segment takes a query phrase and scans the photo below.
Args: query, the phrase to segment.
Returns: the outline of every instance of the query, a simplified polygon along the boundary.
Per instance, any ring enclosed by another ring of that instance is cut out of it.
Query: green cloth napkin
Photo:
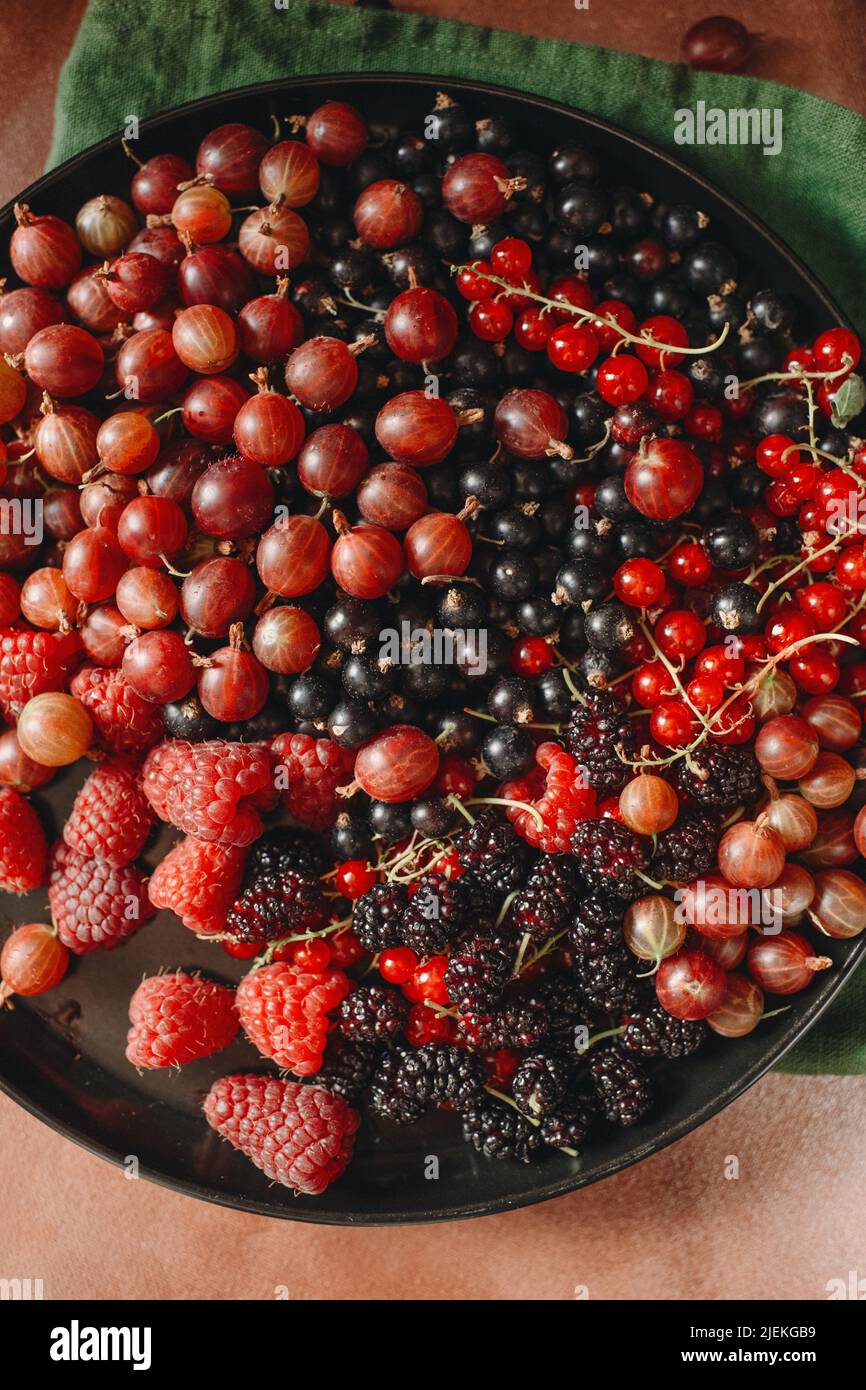
[[[391,12],[288,0],[240,0],[218,5],[209,0],[151,0],[131,11],[127,0],[91,0],[73,49],[60,78],[50,167],[121,128],[131,114],[143,118],[205,95],[276,77],[346,71],[392,71],[460,77],[502,84],[555,99],[616,122],[675,155],[731,193],[776,229],[816,272],[854,319],[866,325],[866,278],[860,273],[866,248],[866,202],[862,195],[862,171],[866,165],[866,122],[854,112],[801,91],[750,77],[691,73],[684,67],[599,48],[490,30],[472,25]],[[866,972],[861,971],[841,998],[782,1065],[785,1070],[807,1073],[866,1073]],[[766,157],[756,145],[676,145],[674,112],[702,100],[710,107],[782,110],[783,142],[781,153]]]

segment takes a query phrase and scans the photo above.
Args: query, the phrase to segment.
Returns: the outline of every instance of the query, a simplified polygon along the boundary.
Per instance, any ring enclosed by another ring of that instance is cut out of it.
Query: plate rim
[[[866,954],[865,935],[822,992],[787,1028],[760,1059],[687,1118],[623,1155],[612,1157],[587,1176],[580,1171],[512,1197],[480,1198],[476,1201],[404,1214],[319,1210],[288,1199],[282,1208],[140,1164],[137,1175],[156,1185],[208,1203],[257,1216],[332,1226],[390,1227],[466,1220],[520,1209],[572,1193],[622,1171],[676,1143],[739,1098],[799,1042],[842,991]],[[393,71],[298,74],[223,90],[171,107],[139,121],[140,140],[180,117],[202,113],[230,100],[269,97],[296,89],[331,89],[345,83],[373,87],[396,83],[498,98],[574,120],[625,143],[633,151],[661,162],[721,203],[773,247],[841,326],[854,327],[829,291],[786,241],[733,195],[669,152],[610,120],[540,94],[471,79]],[[123,1167],[125,1154],[54,1114],[8,1079],[0,1056],[0,1090],[25,1111],[70,1142],[117,1167]],[[0,209],[0,227],[12,218],[15,203],[34,200],[102,154],[115,152],[121,133],[115,131],[42,174]]]

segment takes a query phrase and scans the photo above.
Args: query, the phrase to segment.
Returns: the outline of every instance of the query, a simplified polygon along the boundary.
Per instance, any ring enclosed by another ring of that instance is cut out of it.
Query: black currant
[[[527,731],[510,724],[501,724],[494,727],[484,740],[481,751],[483,760],[490,773],[498,780],[522,777],[533,767],[535,744]]]

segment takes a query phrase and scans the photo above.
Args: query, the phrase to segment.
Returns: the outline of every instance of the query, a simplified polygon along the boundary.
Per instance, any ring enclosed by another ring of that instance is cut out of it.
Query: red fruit
[[[641,337],[652,339],[657,342],[669,344],[674,348],[689,346],[688,330],[676,319],[666,315],[655,315],[643,321],[638,331]],[[654,367],[673,368],[683,361],[683,354],[675,351],[667,351],[648,345],[634,345],[634,350],[639,358],[646,364]]]
[[[409,725],[394,725],[377,733],[357,754],[354,771],[356,780],[364,791],[374,799],[391,803],[413,800],[429,787],[437,773],[439,765],[439,750],[437,744],[420,729]]]
[[[379,971],[383,978],[390,983],[399,985],[406,984],[413,976],[418,963],[415,953],[407,947],[396,946],[382,951],[379,957]]]
[[[161,705],[182,699],[191,690],[196,678],[190,650],[180,634],[173,630],[160,629],[146,632],[133,640],[123,651],[122,672],[131,688],[139,698]]]
[[[68,967],[69,953],[58,939],[53,927],[46,924],[30,923],[16,928],[6,940],[0,953],[0,1004],[12,993],[26,997],[40,995],[57,985],[64,976]]]
[[[134,1067],[146,1069],[180,1065],[211,1055],[229,1044],[239,1031],[239,1021],[234,1005],[234,991],[229,987],[178,971],[144,979],[131,998],[129,1007],[130,1029],[127,1035],[126,1058]]]
[[[104,354],[99,342],[87,331],[77,326],[61,323],[42,329],[30,339],[25,350],[24,366],[27,375],[41,390],[62,398],[78,397],[89,392],[99,383],[104,367]]]
[[[268,138],[249,124],[233,122],[221,125],[210,131],[199,144],[196,156],[196,173],[218,189],[230,194],[249,194],[257,188],[259,164],[269,145]]]
[[[106,526],[83,529],[68,543],[63,556],[63,576],[71,593],[84,603],[98,603],[113,596],[120,578],[127,566],[127,559],[115,533]],[[123,516],[134,503],[130,503],[124,511]]]
[[[306,972],[293,965],[278,962],[253,971],[239,983],[236,998],[237,1008],[245,1033],[262,1055],[300,1076],[309,1076],[320,1069],[327,1036],[333,1021],[327,1016],[349,992],[352,983],[341,969],[330,968],[322,972]]]
[[[100,764],[89,776],[77,796],[63,830],[63,838],[72,849],[87,857],[105,860],[112,868],[120,868],[128,864],[140,854],[155,821],[155,816],[140,787],[137,773],[132,763],[122,759],[112,759]]]
[[[335,886],[340,893],[351,900],[359,898],[372,887],[378,880],[378,875],[375,869],[364,860],[359,859],[345,862],[338,866],[335,876]]]
[[[153,872],[148,885],[149,896],[155,907],[173,911],[190,930],[202,935],[224,931],[228,911],[240,892],[246,855],[244,848],[210,843],[188,836],[169,852]]]
[[[437,396],[427,396],[421,389],[401,393],[386,403],[378,413],[375,425],[376,437],[383,450],[393,458],[416,467],[426,467],[443,461],[456,443],[459,419],[446,400]]]
[[[813,344],[812,351],[818,371],[836,371],[844,367],[851,371],[858,365],[861,355],[860,343],[854,333],[844,328],[834,328],[820,335]]]
[[[596,389],[604,401],[615,406],[631,403],[643,394],[648,384],[648,374],[644,365],[639,359],[628,354],[610,357],[598,367],[596,379]]]
[[[523,637],[516,642],[511,653],[511,665],[517,674],[528,679],[535,679],[550,669],[553,663],[553,651],[550,643],[544,637]]]
[[[527,778],[506,783],[500,790],[500,795],[510,801],[519,801],[534,806],[536,814],[527,810],[525,805],[507,809],[506,814],[520,835],[531,845],[547,854],[568,854],[571,849],[571,838],[578,823],[594,817],[596,802],[595,792],[585,783],[578,761],[554,742],[541,743],[536,750],[536,767]]]
[[[145,876],[134,864],[116,870],[104,861],[80,854],[61,841],[52,846],[48,893],[53,918],[57,925],[60,941],[72,952],[79,955],[118,946],[154,915],[155,910],[148,897]]]
[[[368,132],[366,123],[361,113],[347,103],[336,101],[327,101],[317,108],[306,121],[305,132],[307,143],[321,162],[330,165],[344,166],[353,163],[368,145]]]
[[[35,811],[29,802],[14,789],[0,786],[0,888],[6,892],[27,893],[45,884],[47,863],[47,845],[44,832]]]
[[[10,787],[24,795],[47,784],[54,777],[55,769],[38,764],[23,751],[17,737],[16,730],[10,728],[0,735],[0,785]]]
[[[457,315],[449,302],[437,291],[418,286],[400,293],[392,301],[384,318],[384,330],[387,341],[392,350],[401,360],[419,363],[439,361],[450,353],[457,339],[458,327]]]
[[[219,649],[208,658],[208,665],[201,671],[198,681],[198,692],[201,703],[206,712],[218,720],[228,723],[244,721],[252,718],[261,711],[268,697],[270,684],[267,671],[254,654],[233,643],[238,629],[232,628],[233,644]]]
[[[665,584],[665,574],[654,561],[639,557],[623,563],[614,575],[614,589],[617,596],[622,602],[640,608],[645,608],[653,605],[661,598]]]
[[[271,1182],[277,1182],[297,1192],[317,1197],[342,1174],[350,1161],[360,1117],[343,1098],[322,1089],[269,1077],[235,1075],[213,1083],[203,1110],[210,1126],[250,1159]]]
[[[554,329],[547,341],[546,348],[548,356],[553,365],[563,371],[578,373],[585,372],[593,363],[598,355],[600,348],[597,336],[584,324],[566,323]]]
[[[474,153],[461,156],[449,167],[442,181],[442,199],[449,212],[461,222],[488,224],[494,222],[504,210],[513,187],[507,166],[499,159],[489,154]]]
[[[265,390],[252,397],[242,405],[234,421],[233,438],[242,455],[265,467],[276,467],[289,462],[297,453],[304,439],[305,427],[303,416],[294,402],[274,391]]]
[[[81,263],[82,248],[74,230],[68,223],[50,214],[34,215],[26,204],[16,204],[14,211],[17,224],[9,243],[9,255],[15,273],[28,284],[48,289],[65,287],[72,280]]]
[[[665,748],[679,748],[688,744],[697,732],[697,718],[685,704],[672,701],[662,701],[655,706],[650,721],[650,730],[654,739]]]
[[[277,736],[270,744],[276,764],[276,784],[283,794],[284,805],[291,816],[303,824],[323,830],[333,824],[339,808],[336,788],[351,782],[353,755],[327,738],[315,739],[305,734],[286,733]]]
[[[726,993],[727,981],[725,971],[705,952],[685,949],[662,961],[656,975],[656,991],[659,1002],[667,1012],[682,1020],[697,1020],[705,1018],[719,1008]]]
[[[504,448],[522,458],[535,459],[553,455],[571,457],[571,451],[564,441],[568,428],[568,421],[564,411],[557,401],[545,391],[520,388],[508,392],[499,400],[494,417],[494,428],[497,440]]]
[[[285,380],[290,391],[305,408],[317,411],[334,410],[349,399],[357,385],[358,373],[356,357],[360,345],[355,345],[355,350],[339,339],[321,336],[307,340],[294,350],[285,368]]]
[[[0,707],[5,718],[11,722],[17,718],[26,703],[34,696],[50,691],[61,691],[82,655],[81,641],[77,633],[51,633],[43,631],[28,631],[6,628],[0,630]]]
[[[331,544],[327,531],[317,518],[295,513],[273,524],[262,536],[256,552],[256,564],[261,580],[270,591],[284,597],[297,597],[310,593],[324,581],[331,558]]]
[[[148,756],[143,768],[142,783],[145,794],[161,819],[170,822],[189,835],[225,846],[246,846],[263,832],[259,810],[272,808],[277,800],[271,752],[264,744],[240,744],[217,740],[192,744],[178,739],[158,745]]]
[[[403,572],[404,564],[403,549],[394,534],[381,527],[364,524],[350,527],[342,513],[335,511],[332,518],[339,532],[330,557],[331,572],[338,585],[348,594],[361,599],[372,599],[383,597],[396,583]]]
[[[437,575],[458,576],[464,574],[471,560],[473,548],[471,534],[459,516],[441,512],[429,512],[411,525],[404,539],[404,553],[408,570],[418,580]]]
[[[307,438],[297,460],[298,479],[306,490],[316,496],[338,498],[353,492],[364,474],[368,461],[368,450],[363,438],[354,428],[341,424],[333,424],[320,427]]]
[[[625,491],[629,502],[644,515],[654,520],[670,520],[690,510],[700,494],[703,484],[703,468],[693,449],[681,441],[673,439],[656,438],[649,441],[644,438],[637,453],[628,463],[625,475]]]

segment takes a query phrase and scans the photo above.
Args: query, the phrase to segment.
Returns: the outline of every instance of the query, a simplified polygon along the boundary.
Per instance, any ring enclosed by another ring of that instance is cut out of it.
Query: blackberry
[[[476,879],[488,890],[503,896],[519,888],[523,880],[527,855],[526,844],[510,824],[492,808],[484,808],[474,823],[460,834],[455,841],[455,847],[461,864],[467,869],[474,871]]]
[[[325,903],[319,877],[291,870],[262,872],[246,886],[227,914],[226,931],[238,941],[250,943],[270,941],[320,925],[325,916]]]
[[[379,1042],[393,1039],[402,1029],[409,1011],[409,1001],[396,990],[374,986],[362,986],[354,990],[343,999],[335,1015],[337,1028],[347,1037],[356,1042]]]
[[[618,898],[627,903],[641,895],[645,888],[635,871],[646,869],[647,855],[644,841],[626,826],[613,819],[583,821],[578,825],[571,842],[580,876],[590,892],[606,899]]]
[[[421,1086],[410,1084],[410,1079],[402,1075],[404,1063],[411,1049],[399,1047],[383,1053],[374,1070],[371,1083],[371,1106],[376,1113],[398,1124],[404,1125],[415,1123],[424,1115],[430,1104],[425,1078]]]
[[[481,1101],[465,1115],[463,1123],[464,1138],[487,1157],[506,1158],[528,1163],[541,1147],[542,1143],[539,1130],[515,1110],[491,1099]]]
[[[384,882],[376,884],[356,901],[352,915],[352,927],[362,946],[371,953],[378,953],[384,949],[402,944],[402,920],[408,901],[406,889],[402,885]]]
[[[702,1046],[709,1036],[707,1024],[702,1020],[690,1021],[678,1019],[669,1014],[659,1005],[648,1004],[631,1009],[623,1020],[625,1029],[618,1041],[629,1053],[645,1057],[662,1056],[671,1059],[687,1056]]]
[[[569,940],[575,951],[585,955],[594,956],[613,949],[622,944],[623,913],[622,906],[599,897],[590,895],[578,903],[569,932]]]
[[[575,866],[570,859],[557,855],[542,855],[531,871],[513,909],[513,926],[519,936],[529,934],[533,940],[541,940],[557,932],[565,923],[576,891],[577,875]]]
[[[377,1055],[377,1049],[369,1044],[352,1042],[345,1040],[339,1048],[330,1043],[322,1067],[315,1075],[314,1084],[341,1096],[352,1105],[358,1104],[371,1079]]]
[[[564,1101],[549,1114],[542,1118],[539,1131],[544,1144],[553,1147],[580,1148],[587,1136],[597,1115],[597,1109],[595,1103],[591,1097],[576,1095],[566,1097]]]
[[[463,878],[451,879],[440,873],[427,873],[420,878],[403,915],[402,924],[402,942],[423,959],[442,952],[467,924],[469,913],[469,891],[462,886]]]
[[[569,1069],[564,1060],[552,1052],[538,1052],[524,1058],[515,1072],[512,1083],[512,1093],[519,1110],[529,1118],[539,1119],[553,1111],[564,1097],[569,1082]]]
[[[489,1015],[464,1014],[458,1022],[458,1036],[474,1049],[489,1050],[508,1047],[529,1048],[547,1039],[550,1032],[550,1012],[546,1003],[540,998],[518,996],[503,1003],[499,1010]]]
[[[616,1046],[604,1045],[593,1051],[590,1062],[590,1079],[601,1110],[605,1118],[615,1125],[629,1126],[641,1120],[652,1107],[654,1097],[651,1084],[642,1067],[632,1058],[624,1055]]]
[[[320,841],[314,836],[299,830],[287,828],[278,828],[263,835],[253,848],[247,866],[247,878],[250,882],[264,873],[282,873],[290,870],[318,877],[329,868]]]
[[[763,791],[759,766],[751,749],[743,746],[715,744],[706,744],[678,762],[676,776],[679,789],[701,806],[720,812],[724,817],[742,804],[748,811]]]
[[[514,959],[514,952],[488,922],[480,922],[478,928],[463,935],[452,949],[444,980],[448,996],[461,1012],[483,1013],[498,1002],[511,975]]]
[[[372,1105],[378,1113],[401,1124],[413,1123],[420,1118],[432,1104],[444,1104],[461,1113],[471,1108],[483,1093],[484,1067],[480,1057],[461,1049],[446,1045],[429,1044],[418,1048],[398,1047],[382,1056],[374,1072],[372,1083]]]
[[[615,949],[592,956],[584,955],[578,956],[575,965],[578,983],[587,1001],[607,1013],[618,1012],[638,996],[639,988],[635,976],[636,958],[623,945]]]
[[[685,884],[701,877],[715,868],[720,834],[719,822],[712,812],[699,808],[687,808],[682,810],[673,826],[658,836],[656,847],[650,866],[650,873],[655,879]]]
[[[634,723],[626,717],[624,705],[612,691],[598,690],[585,695],[585,703],[575,704],[564,737],[566,746],[586,771],[587,780],[600,797],[609,795],[621,789],[628,773],[627,765],[616,753],[619,746],[625,759],[633,759],[635,744]]]
[[[558,974],[543,977],[536,992],[547,1012],[547,1036],[552,1044],[571,1049],[574,1045],[575,1029],[587,1029],[587,1037],[591,1034],[593,1021],[578,980],[573,977]]]

